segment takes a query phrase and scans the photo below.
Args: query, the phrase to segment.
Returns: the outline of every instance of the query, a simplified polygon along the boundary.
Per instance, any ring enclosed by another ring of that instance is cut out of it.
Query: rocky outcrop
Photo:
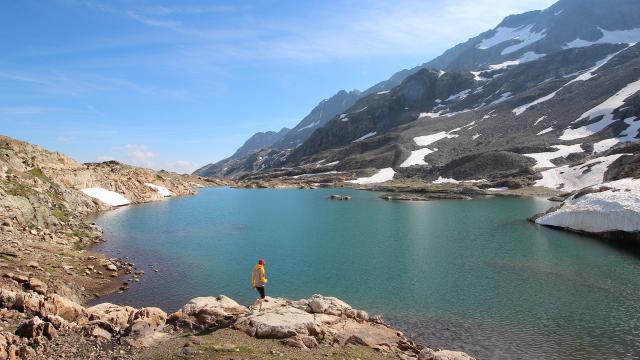
[[[461,353],[434,351],[413,343],[401,333],[385,324],[380,316],[370,316],[365,311],[354,309],[348,304],[338,298],[314,294],[311,298],[294,301],[282,298],[267,298],[260,309],[255,308],[250,310],[223,296],[216,297],[196,298],[192,300],[179,311],[170,315],[168,321],[176,330],[197,331],[225,326],[230,326],[252,337],[270,339],[280,339],[283,344],[302,349],[311,349],[323,344],[337,346],[358,345],[396,354],[406,359],[472,359],[468,355]]]
[[[125,343],[129,346],[136,347],[151,346],[154,342],[164,338],[162,332],[166,322],[167,314],[159,308],[150,307],[137,309],[130,307],[105,303],[86,308],[79,304],[55,294],[46,296],[31,292],[11,291],[0,288],[0,310],[5,311],[14,311],[28,318],[18,325],[14,335],[0,333],[0,359],[13,358],[5,354],[14,353],[14,359],[31,359],[33,354],[29,353],[25,356],[15,353],[20,350],[22,346],[30,346],[34,344],[43,344],[58,337],[59,333],[80,335],[90,342],[102,348],[114,346],[114,342]]]
[[[45,296],[32,292],[0,290],[0,311],[14,313],[10,317],[18,318],[15,313],[26,319],[18,324],[14,334],[0,332],[0,359],[8,358],[29,359],[34,356],[33,350],[27,350],[36,345],[35,352],[46,351],[48,342],[56,339],[60,336],[67,338],[75,336],[82,338],[97,349],[112,349],[117,346],[126,346],[134,349],[152,346],[170,335],[172,331],[190,332],[214,331],[221,328],[233,328],[255,338],[279,339],[282,344],[306,350],[323,345],[342,346],[353,345],[362,346],[394,354],[404,359],[472,359],[463,353],[435,351],[413,343],[401,333],[385,324],[380,316],[371,316],[364,311],[355,309],[340,299],[319,295],[296,301],[280,298],[268,298],[261,309],[249,309],[225,296],[194,298],[173,314],[167,315],[162,309],[150,307],[137,309],[132,307],[105,303],[86,308],[70,300],[54,294]]]
[[[216,297],[201,297],[195,298],[181,308],[181,310],[170,315],[167,322],[180,329],[195,331],[200,331],[209,328],[227,326],[235,320],[239,316],[248,312],[249,310],[226,296],[221,295]]]

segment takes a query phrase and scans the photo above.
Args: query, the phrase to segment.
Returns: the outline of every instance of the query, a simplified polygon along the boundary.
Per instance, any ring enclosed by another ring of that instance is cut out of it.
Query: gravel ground
[[[136,359],[147,360],[155,360],[184,359],[218,359],[233,360],[284,359],[298,359],[302,360],[321,359],[351,359],[372,360],[395,359],[393,355],[385,354],[375,350],[358,346],[337,347],[323,346],[310,350],[302,350],[282,345],[278,340],[258,339],[252,338],[239,331],[228,329],[222,329],[210,334],[193,337],[184,336],[172,338],[142,352],[136,356]],[[186,342],[191,342],[195,351],[193,355],[187,357],[179,355]]]

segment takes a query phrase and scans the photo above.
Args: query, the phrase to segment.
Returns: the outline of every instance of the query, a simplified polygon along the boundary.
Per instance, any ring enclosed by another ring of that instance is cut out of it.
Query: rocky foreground
[[[199,348],[206,334],[224,329],[232,329],[258,339],[277,339],[283,346],[303,350],[324,350],[345,347],[359,347],[379,353],[379,358],[464,360],[472,358],[464,353],[430,349],[413,343],[401,333],[386,325],[380,316],[370,316],[364,311],[354,309],[339,299],[317,295],[298,301],[270,297],[261,310],[248,308],[225,296],[194,298],[175,313],[167,314],[159,308],[150,307],[137,309],[108,303],[99,304],[88,308],[56,294],[41,295],[37,293],[0,289],[0,305],[3,329],[0,333],[0,359],[20,359],[51,358],[62,359],[95,358],[100,359],[145,357],[149,350],[171,340],[182,339],[183,345],[172,356],[193,356],[204,353]],[[234,344],[224,344],[211,352],[241,352]],[[278,357],[280,352],[272,350],[270,355]]]

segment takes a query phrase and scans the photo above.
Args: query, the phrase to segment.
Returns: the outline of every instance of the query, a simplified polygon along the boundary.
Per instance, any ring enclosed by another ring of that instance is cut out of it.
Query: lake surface
[[[127,256],[147,273],[125,293],[109,295],[98,300],[138,306],[158,306],[172,312],[194,297],[225,294],[248,306],[257,296],[250,283],[250,271],[258,258],[265,258],[268,278],[267,295],[299,299],[318,293],[339,297],[357,308],[384,315],[386,319],[426,346],[463,350],[482,359],[640,359],[640,261],[637,257],[585,237],[533,225],[524,219],[554,205],[544,200],[512,198],[491,198],[468,201],[398,202],[381,201],[376,193],[342,189],[301,190],[287,189],[247,190],[222,188],[202,190],[198,196],[176,198],[156,203],[126,207],[100,215],[95,221],[104,227],[106,242],[95,249],[113,256]],[[326,199],[332,193],[353,195],[353,201],[338,202]],[[148,270],[153,263],[160,272]]]

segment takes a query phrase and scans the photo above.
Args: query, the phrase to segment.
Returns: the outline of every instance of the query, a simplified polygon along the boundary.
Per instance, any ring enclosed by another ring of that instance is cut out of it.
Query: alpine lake
[[[251,287],[251,269],[260,257],[266,259],[267,296],[295,299],[306,298],[316,293],[335,296],[370,314],[382,314],[386,320],[416,341],[430,347],[464,351],[481,359],[640,359],[640,258],[633,252],[622,250],[590,238],[532,224],[525,219],[555,205],[543,199],[503,197],[419,202],[392,202],[379,199],[379,193],[346,189],[254,189],[213,188],[200,190],[198,195],[127,207],[101,214],[94,220],[105,229],[105,242],[92,249],[114,257],[127,257],[146,273],[128,291],[107,295],[96,300],[136,306],[158,306],[171,313],[194,297],[224,294],[247,306],[254,302],[258,294]],[[352,195],[352,201],[330,201],[330,194]]]

